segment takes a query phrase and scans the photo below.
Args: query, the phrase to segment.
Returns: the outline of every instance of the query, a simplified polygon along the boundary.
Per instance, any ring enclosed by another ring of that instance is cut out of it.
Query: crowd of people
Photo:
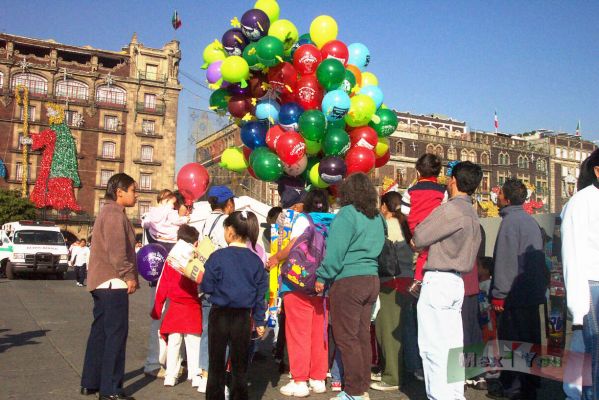
[[[209,240],[215,250],[205,262],[204,278],[199,285],[166,264],[158,281],[151,285],[151,324],[145,374],[163,379],[167,388],[184,379],[182,363],[186,360],[187,380],[210,400],[248,399],[247,371],[255,351],[253,339],[266,335],[268,276],[271,270],[293,262],[299,247],[308,260],[296,279],[280,277],[278,319],[273,352],[283,374],[288,371],[291,379],[278,390],[287,397],[306,397],[313,393],[336,392],[335,400],[367,400],[369,390],[398,391],[398,398],[409,398],[400,391],[409,378],[423,381],[429,399],[464,399],[465,386],[487,391],[487,397],[498,399],[536,399],[540,378],[517,371],[490,371],[471,378],[462,367],[457,379],[448,379],[460,366],[449,364],[450,351],[495,340],[541,344],[541,321],[538,306],[546,302],[549,282],[542,231],[535,219],[522,209],[528,191],[521,180],[512,178],[503,183],[498,198],[502,218],[492,257],[485,257],[485,236],[471,199],[482,179],[482,167],[466,160],[452,165],[444,186],[437,181],[443,164],[434,154],[424,154],[415,163],[419,178],[405,193],[387,192],[380,197],[367,175],[354,173],[341,182],[337,199],[331,199],[327,191],[287,181],[279,184],[281,206],[270,210],[262,237],[257,216],[250,211],[235,211],[235,196],[227,186],[212,186],[206,196],[212,211],[199,227],[189,223],[189,209],[179,194],[164,189],[142,223],[148,243],[159,243],[170,251],[178,240],[197,246],[199,241]],[[109,179],[105,203],[95,223],[90,255],[84,242],[73,249],[71,259],[78,272],[78,282],[83,285],[87,269],[87,286],[94,300],[93,321],[87,345],[81,383],[81,394],[99,393],[101,399],[133,399],[123,392],[129,297],[140,287],[135,264],[136,234],[124,211],[136,203],[136,182],[123,172]],[[599,399],[599,228],[599,215],[594,202],[599,200],[599,149],[582,164],[578,191],[564,209],[562,228],[564,275],[574,331],[579,333],[583,350],[592,356],[593,384],[579,389],[563,384],[569,398]],[[270,252],[271,223],[290,227],[289,242]],[[390,273],[389,259],[396,260]]]

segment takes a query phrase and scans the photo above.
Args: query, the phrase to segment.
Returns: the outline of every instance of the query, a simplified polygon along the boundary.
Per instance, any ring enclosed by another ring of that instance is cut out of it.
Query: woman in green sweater
[[[377,260],[384,243],[384,223],[377,207],[377,193],[368,176],[362,173],[357,173],[347,177],[340,189],[342,207],[332,223],[327,240],[327,252],[317,272],[318,280],[315,290],[323,291],[326,286],[330,286],[330,307],[333,332],[336,343],[340,350],[344,367],[345,389],[337,396],[340,400],[349,399],[362,400],[370,385],[370,366],[372,357],[370,343],[370,318],[372,309],[379,292],[378,264]]]

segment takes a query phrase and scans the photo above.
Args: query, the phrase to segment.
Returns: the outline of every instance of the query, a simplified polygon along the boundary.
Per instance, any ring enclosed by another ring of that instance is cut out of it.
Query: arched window
[[[18,85],[22,85],[28,88],[30,93],[35,94],[39,94],[43,95],[47,94],[47,80],[41,76],[35,74],[27,73],[19,73],[14,75],[12,81],[12,89],[16,88]]]
[[[546,172],[547,167],[546,166],[546,161],[543,159],[538,159],[536,163],[536,169],[541,172]]]
[[[430,154],[434,154],[435,153],[435,149],[433,145],[432,144],[428,144],[426,147],[426,153]]]
[[[473,150],[471,150],[469,154],[469,161],[474,162],[472,163],[477,163],[477,153]]]
[[[411,131],[414,132],[419,132],[420,126],[418,123],[414,123],[412,124],[411,125]]]
[[[435,148],[435,154],[441,159],[445,158],[444,157],[444,150],[442,146],[441,145],[437,145]]]
[[[524,156],[523,159],[523,168],[524,168],[528,169],[530,165],[529,164],[529,158],[526,156]]]
[[[112,159],[116,158],[116,143],[108,141],[106,141],[102,143],[102,157],[105,158]]]
[[[96,94],[96,102],[100,103],[112,105],[126,105],[126,100],[127,94],[125,90],[117,86],[111,85],[112,86],[104,85],[99,87],[98,88]]]
[[[469,153],[466,149],[462,149],[460,153],[460,161],[468,161],[469,159]]]
[[[438,133],[439,136],[444,137],[448,137],[448,132],[447,128],[441,127],[443,128],[439,128]]]
[[[456,160],[457,158],[457,151],[455,147],[451,146],[448,148],[447,155],[448,160]]]
[[[153,146],[147,145],[142,145],[141,148],[141,161],[148,162],[152,162],[153,160],[153,150],[154,150]]]
[[[481,164],[486,165],[490,164],[489,163],[489,157],[488,153],[484,152],[481,155]]]
[[[397,141],[395,145],[395,154],[400,155],[404,155],[404,143],[400,140],[401,141]]]
[[[499,154],[499,157],[498,164],[503,165],[508,165],[509,163],[509,155],[503,152]]]
[[[520,155],[519,157],[518,155],[518,168],[528,168],[528,158],[524,156]]]
[[[82,82],[71,79],[59,81],[56,85],[55,96],[72,99],[88,100],[89,90],[88,85]]]

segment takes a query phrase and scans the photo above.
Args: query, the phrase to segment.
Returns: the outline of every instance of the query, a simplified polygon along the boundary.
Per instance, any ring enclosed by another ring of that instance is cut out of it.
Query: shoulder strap
[[[209,231],[207,236],[210,237],[211,237],[212,232],[215,227],[217,223],[224,215],[225,214],[220,214],[216,219],[212,225]]]
[[[379,215],[382,221],[383,226],[384,230],[384,234],[387,239],[388,236],[388,227],[385,218],[381,215]]]

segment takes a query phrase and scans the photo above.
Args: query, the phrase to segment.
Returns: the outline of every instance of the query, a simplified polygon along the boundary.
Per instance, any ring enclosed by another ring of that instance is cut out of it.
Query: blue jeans
[[[564,378],[563,386],[563,390],[566,395],[566,400],[578,400],[583,399],[588,400],[592,400],[592,394],[591,387],[584,387],[584,398],[583,395],[583,388],[575,383],[568,381]],[[576,353],[585,353],[585,346],[583,332],[582,330],[573,330],[570,345],[569,351]],[[576,371],[579,373],[582,371]]]
[[[339,382],[343,383],[343,375],[344,373],[343,368],[343,364],[342,362],[340,349],[336,346],[335,351],[334,358],[331,369],[331,377],[333,382]]]
[[[208,338],[208,324],[209,316],[211,308],[211,303],[203,298],[202,303],[202,332],[200,346],[200,355],[199,366],[202,370],[207,372],[209,368]]]
[[[412,373],[422,369],[422,360],[419,353],[418,340],[418,334],[416,310],[415,303],[411,303],[410,306],[401,311],[406,313],[404,326],[401,327],[402,330],[403,352],[404,363],[406,370]]]
[[[588,314],[584,317],[583,324],[583,335],[586,352],[591,354],[592,364],[592,399],[599,399],[599,281],[589,281],[591,298],[591,306]],[[582,391],[586,393],[587,387]]]

